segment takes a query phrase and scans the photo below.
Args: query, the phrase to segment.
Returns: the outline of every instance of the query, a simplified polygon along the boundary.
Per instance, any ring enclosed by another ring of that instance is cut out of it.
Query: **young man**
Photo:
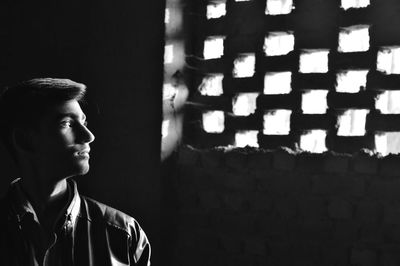
[[[28,80],[5,90],[0,97],[0,133],[6,147],[14,159],[19,170],[18,178],[11,183],[7,196],[0,202],[0,265],[7,265],[138,265],[150,265],[150,246],[145,233],[133,218],[121,212],[79,194],[75,183],[70,177],[86,174],[89,170],[90,144],[94,139],[94,135],[87,128],[86,117],[81,108],[80,103],[85,94],[86,86],[67,79],[57,79],[45,78]]]

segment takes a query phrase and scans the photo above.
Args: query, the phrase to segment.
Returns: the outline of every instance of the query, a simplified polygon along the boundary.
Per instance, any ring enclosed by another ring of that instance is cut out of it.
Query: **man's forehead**
[[[56,104],[49,108],[48,113],[49,116],[57,118],[62,117],[69,116],[84,119],[86,118],[86,116],[83,112],[78,101],[74,100],[70,100],[70,101],[63,102]]]

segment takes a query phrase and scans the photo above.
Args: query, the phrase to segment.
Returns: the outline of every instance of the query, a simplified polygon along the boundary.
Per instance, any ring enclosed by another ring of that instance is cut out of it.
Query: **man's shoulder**
[[[117,240],[125,239],[120,237],[122,233],[129,237],[130,248],[132,249],[132,255],[136,263],[135,265],[150,265],[150,260],[151,248],[147,236],[136,220],[123,212],[85,196],[80,196],[81,200],[81,208],[79,216],[82,218],[86,218],[88,222],[93,223],[93,228],[97,228],[100,232],[105,228],[109,233],[108,237],[110,242]],[[121,242],[115,242],[109,246],[121,247]],[[120,251],[125,249],[119,249]]]
[[[82,218],[85,218],[89,221],[95,223],[103,223],[109,226],[113,227],[118,230],[122,230],[132,236],[137,235],[138,231],[141,229],[138,223],[134,218],[127,214],[121,211],[100,202],[89,197],[84,196],[80,195],[81,199],[81,211],[79,216]]]

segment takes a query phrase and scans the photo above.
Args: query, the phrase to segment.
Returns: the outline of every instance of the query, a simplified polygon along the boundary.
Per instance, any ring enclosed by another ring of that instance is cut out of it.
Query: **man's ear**
[[[14,146],[17,151],[24,152],[32,152],[34,149],[33,140],[33,136],[32,131],[28,129],[16,128],[15,128],[12,133],[12,141]]]

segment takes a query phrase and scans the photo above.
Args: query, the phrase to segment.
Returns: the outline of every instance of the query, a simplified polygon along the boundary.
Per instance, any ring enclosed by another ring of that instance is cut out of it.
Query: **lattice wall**
[[[190,18],[194,21],[192,34],[187,37],[194,42],[192,53],[187,62],[195,78],[191,85],[191,113],[186,122],[187,142],[199,147],[225,146],[230,145],[269,148],[285,146],[318,153],[330,150],[342,152],[354,152],[364,148],[380,151],[384,154],[398,151],[395,144],[400,132],[400,63],[400,20],[396,16],[396,11],[390,9],[392,0],[354,0],[350,1],[330,0],[267,0],[233,1],[198,1]]]

